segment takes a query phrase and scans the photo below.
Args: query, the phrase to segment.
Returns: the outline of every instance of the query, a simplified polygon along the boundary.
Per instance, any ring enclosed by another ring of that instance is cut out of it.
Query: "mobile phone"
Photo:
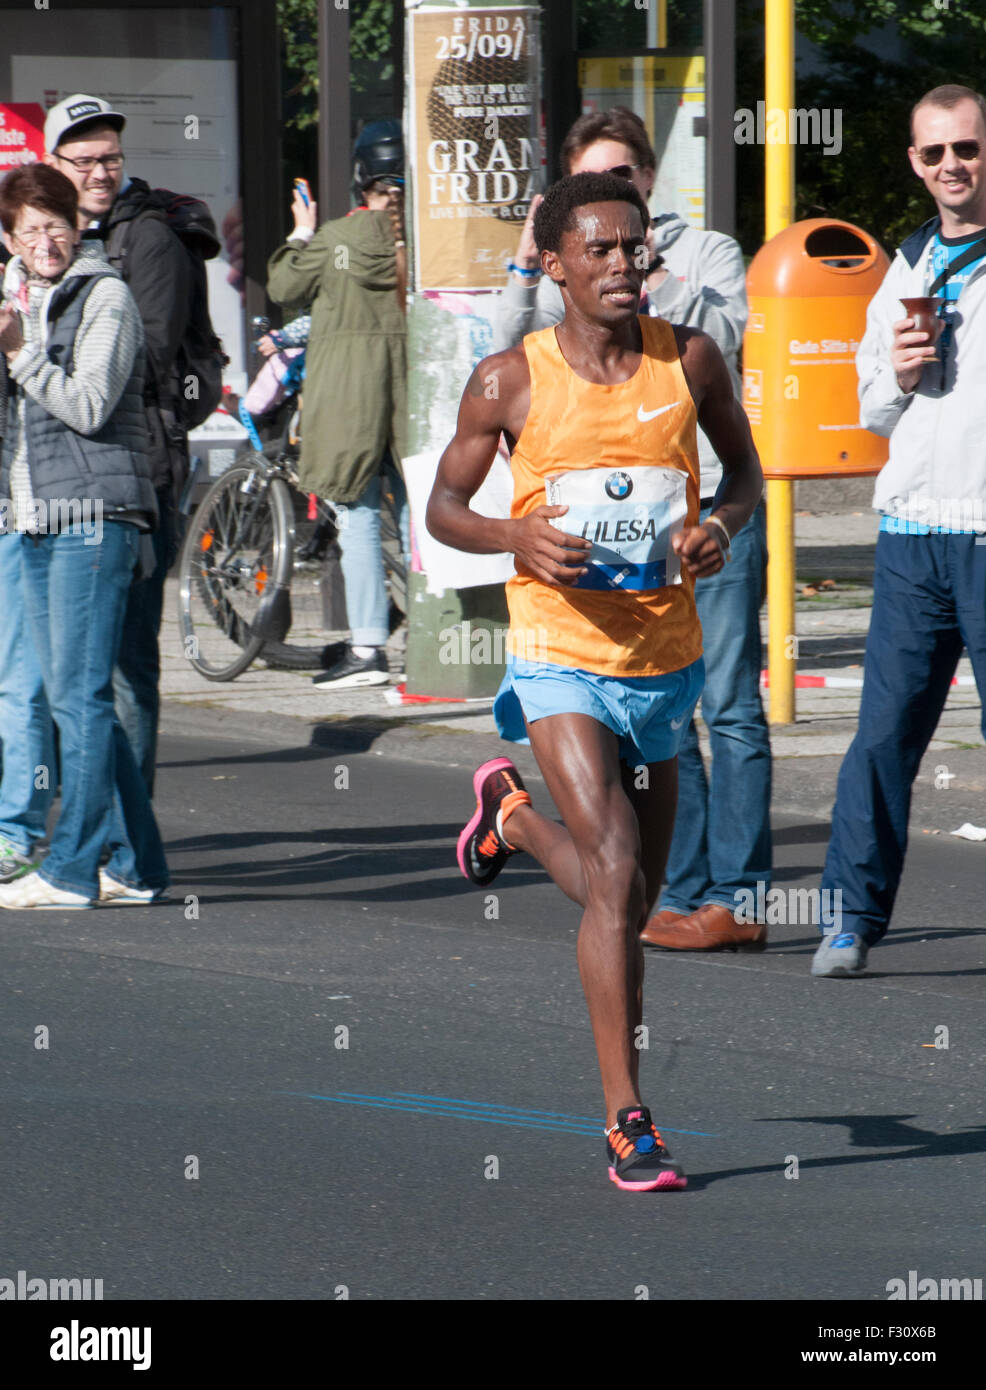
[[[305,178],[298,177],[293,180],[293,186],[299,193],[306,207],[310,206],[311,202],[311,191],[308,182]]]

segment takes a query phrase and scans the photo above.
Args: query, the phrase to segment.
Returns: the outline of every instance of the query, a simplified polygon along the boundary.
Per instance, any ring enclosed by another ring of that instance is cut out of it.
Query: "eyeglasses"
[[[77,170],[81,173],[89,173],[98,165],[102,165],[107,173],[115,173],[123,166],[124,158],[122,153],[109,155],[101,157],[90,157],[72,158],[56,152],[55,157],[70,163]]]
[[[74,229],[66,224],[57,224],[51,227],[43,228],[33,228],[23,232],[14,232],[14,237],[27,247],[32,248],[38,245],[42,237],[57,243],[69,242],[74,235]]]
[[[918,151],[919,157],[925,166],[930,168],[935,167],[941,163],[944,157],[946,149],[950,148],[957,158],[965,162],[975,161],[980,155],[980,144],[978,140],[969,139],[956,141],[949,144],[935,144],[924,147]]]
[[[641,167],[639,164],[630,165],[626,164],[621,164],[604,171],[628,181],[632,181],[632,172]]]

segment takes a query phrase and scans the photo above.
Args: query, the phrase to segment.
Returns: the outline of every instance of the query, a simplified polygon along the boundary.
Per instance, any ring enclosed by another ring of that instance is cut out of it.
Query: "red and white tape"
[[[860,689],[863,685],[863,677],[848,677],[824,675],[795,674],[795,688],[801,689],[818,688],[843,689]],[[953,676],[951,683],[953,687],[957,686],[970,687],[976,685],[975,676]],[[766,669],[761,671],[761,686],[770,688],[769,673]]]

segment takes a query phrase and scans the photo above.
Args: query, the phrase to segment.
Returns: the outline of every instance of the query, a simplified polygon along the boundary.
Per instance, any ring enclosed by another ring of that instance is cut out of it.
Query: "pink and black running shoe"
[[[659,1132],[653,1125],[649,1110],[642,1104],[619,1110],[616,1126],[607,1133],[607,1151],[610,1163],[609,1177],[620,1188],[627,1191],[678,1190],[687,1187],[687,1179],[678,1163],[674,1162]]]
[[[497,815],[501,812],[500,822],[502,826],[510,812],[522,804],[531,805],[530,795],[524,788],[520,773],[509,759],[500,757],[484,764],[474,773],[473,784],[477,800],[476,812],[460,834],[457,847],[457,858],[461,871],[475,886],[486,886],[496,877],[511,854],[515,852],[497,828]]]

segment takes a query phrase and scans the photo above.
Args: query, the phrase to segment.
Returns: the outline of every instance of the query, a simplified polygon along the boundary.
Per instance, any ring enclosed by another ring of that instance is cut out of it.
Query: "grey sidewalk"
[[[312,684],[310,674],[273,671],[257,663],[232,683],[206,682],[182,656],[177,621],[177,583],[170,580],[162,632],[162,695],[167,703],[165,718],[186,729],[194,725],[195,708],[227,710],[232,727],[275,716],[262,724],[273,729],[279,718],[303,736],[312,724],[334,726],[341,738],[347,731],[406,756],[427,756],[426,746],[445,757],[447,736],[456,747],[466,733],[474,738],[475,761],[482,761],[482,747],[499,748],[489,701],[400,705],[389,704],[381,687],[330,693]],[[795,521],[798,586],[796,618],[799,647],[798,675],[860,680],[870,609],[877,516],[863,503],[849,511],[822,513],[798,512]],[[775,766],[774,805],[828,815],[840,760],[855,733],[861,691],[857,688],[797,689],[795,725],[771,726]],[[981,706],[975,685],[954,686],[915,787],[914,826],[948,832],[965,820],[986,825],[986,756],[980,728]],[[805,598],[801,593],[808,582],[834,581],[835,587]],[[970,677],[971,665],[963,656],[958,675]],[[861,493],[859,482],[845,489],[853,501]],[[761,618],[766,652],[767,618],[765,606]],[[393,671],[398,654],[391,652]]]

